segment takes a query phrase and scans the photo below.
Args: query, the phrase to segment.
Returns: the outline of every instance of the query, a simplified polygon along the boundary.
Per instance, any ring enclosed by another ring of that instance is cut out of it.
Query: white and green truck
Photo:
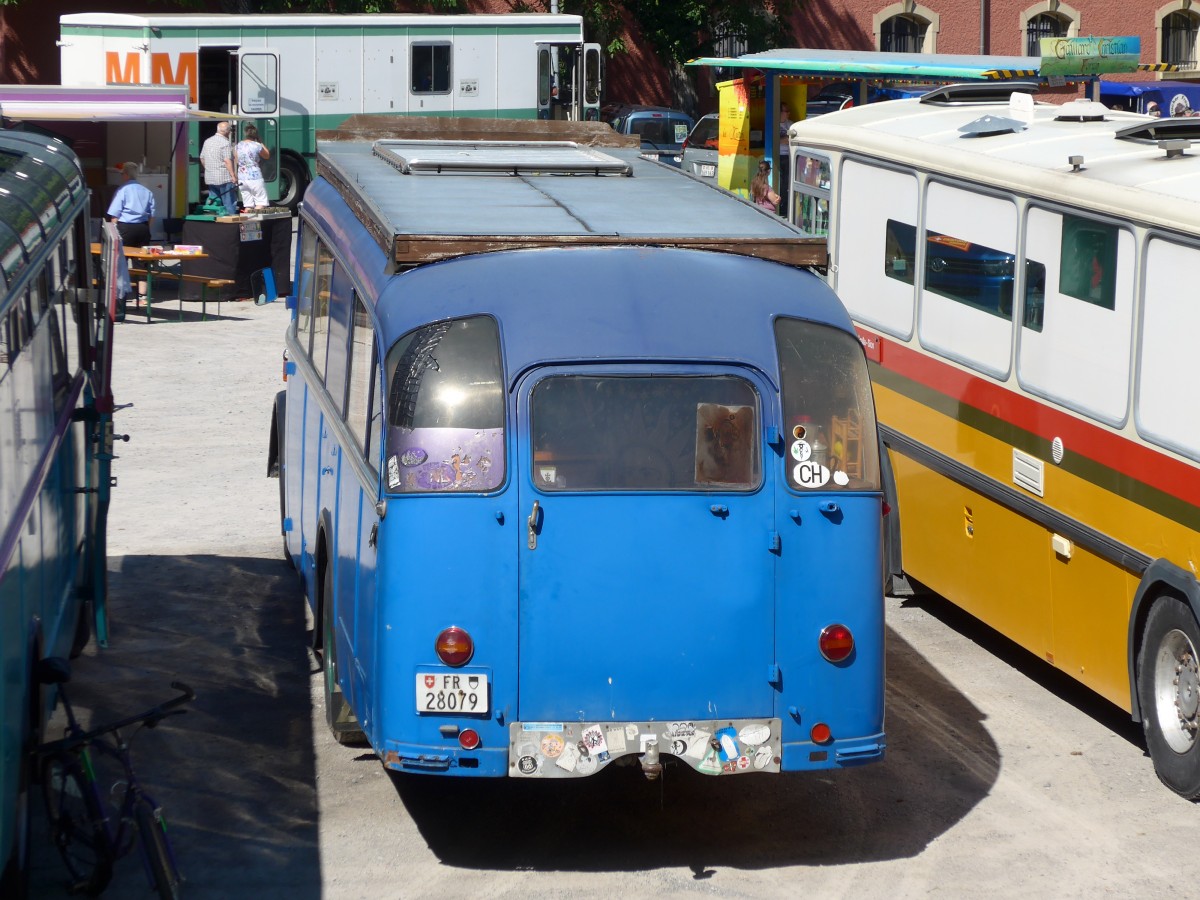
[[[63,85],[154,84],[187,85],[196,108],[226,113],[239,122],[255,121],[263,143],[273,151],[265,170],[270,198],[281,205],[295,206],[312,176],[318,130],[336,128],[352,114],[596,120],[601,96],[600,45],[584,43],[581,16],[552,14],[454,15],[389,14],[335,15],[313,14],[245,15],[197,14],[140,15],[96,12],[60,16],[61,81]],[[194,158],[215,124],[189,127],[189,155]],[[188,202],[200,199],[200,170],[189,166]]]

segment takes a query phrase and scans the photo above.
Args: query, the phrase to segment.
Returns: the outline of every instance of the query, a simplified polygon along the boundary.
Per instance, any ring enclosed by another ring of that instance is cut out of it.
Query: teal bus
[[[64,144],[51,138],[11,130],[0,132],[0,672],[0,880],[0,897],[20,897],[25,893],[29,842],[31,756],[55,697],[32,677],[37,661],[44,657],[77,654],[90,637],[90,614],[95,613],[98,637],[104,637],[105,529],[112,443],[110,390],[111,328],[115,283],[105,293],[94,289],[88,229],[89,195],[77,157]],[[113,254],[115,229],[109,225],[108,253]]]

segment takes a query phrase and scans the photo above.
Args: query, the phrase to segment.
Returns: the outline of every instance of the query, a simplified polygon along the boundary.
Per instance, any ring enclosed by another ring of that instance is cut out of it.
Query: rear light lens
[[[459,735],[459,742],[461,747],[465,750],[472,750],[478,747],[480,743],[480,737],[477,731],[469,728],[461,731]]]
[[[823,629],[819,638],[819,648],[823,657],[830,662],[842,662],[850,656],[854,648],[854,639],[850,630],[842,624],[832,624]]]
[[[452,626],[443,630],[438,636],[435,644],[435,648],[438,658],[447,665],[456,667],[464,665],[472,658],[474,649],[472,638],[465,630],[456,626]]]
[[[811,728],[810,737],[813,742],[819,744],[823,744],[829,742],[832,737],[831,730],[827,724],[823,723],[818,723]]]

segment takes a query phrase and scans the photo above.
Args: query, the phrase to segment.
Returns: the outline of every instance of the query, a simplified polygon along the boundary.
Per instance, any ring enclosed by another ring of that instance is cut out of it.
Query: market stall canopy
[[[0,115],[4,120],[98,122],[161,122],[220,121],[231,117],[227,114],[189,108],[187,86],[121,86],[81,87],[26,85],[0,85]]]
[[[689,61],[686,65],[749,69],[817,78],[888,78],[921,81],[944,80],[997,80],[1048,77],[1041,74],[1042,57],[1024,56],[933,54],[875,51],[856,51],[800,48],[771,50],[734,57],[703,57]],[[1140,65],[1136,69],[1159,70],[1163,67]]]
[[[714,66],[761,70],[816,77],[880,77],[929,81],[937,79],[972,80],[1037,77],[1040,57],[962,55],[816,49],[777,49],[734,57],[705,57],[689,61],[688,66]]]

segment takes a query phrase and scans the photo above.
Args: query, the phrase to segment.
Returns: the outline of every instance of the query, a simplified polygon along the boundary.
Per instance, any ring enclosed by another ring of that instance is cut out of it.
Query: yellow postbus
[[[904,571],[1141,720],[1155,769],[1164,783],[1186,798],[1200,797],[1200,582],[1200,417],[1190,403],[1196,386],[1194,338],[1200,331],[1200,221],[1200,118],[1153,119],[1081,99],[1058,105],[1036,102],[1034,85],[948,85],[921,98],[864,106],[795,124],[790,131],[793,179],[789,215],[809,231],[828,232],[828,280],[849,308],[870,359],[881,428],[895,472]]]

